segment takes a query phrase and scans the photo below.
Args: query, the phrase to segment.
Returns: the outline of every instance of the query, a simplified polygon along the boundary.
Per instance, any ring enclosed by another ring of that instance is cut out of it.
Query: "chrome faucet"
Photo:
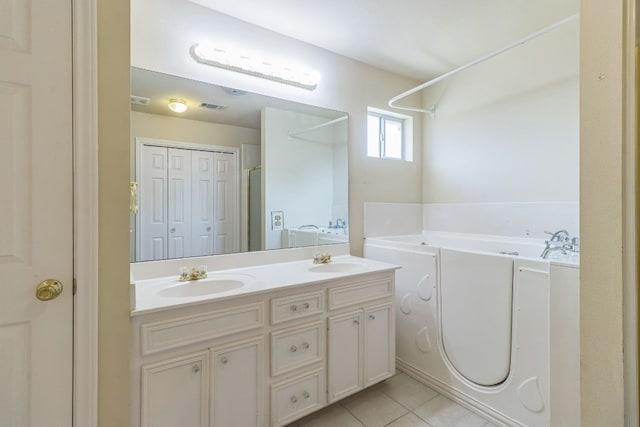
[[[332,222],[333,221],[329,221],[329,227],[327,228],[334,229],[342,229],[344,234],[347,234],[347,226],[346,222],[343,219],[339,218],[338,219],[337,218],[334,226]]]
[[[567,255],[570,251],[574,253],[579,252],[579,238],[575,237],[571,238],[567,230],[563,230],[565,229],[554,232],[545,231],[545,233],[551,235],[550,239],[545,241],[546,246],[540,256],[541,258],[546,259],[550,253],[558,251],[562,252],[563,255]]]

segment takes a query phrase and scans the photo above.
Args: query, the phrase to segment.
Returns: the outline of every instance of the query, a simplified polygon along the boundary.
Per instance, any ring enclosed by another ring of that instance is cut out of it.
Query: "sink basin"
[[[230,278],[214,277],[194,281],[180,282],[164,288],[157,292],[157,296],[169,298],[178,298],[204,296],[228,291],[240,288],[245,285],[245,281]]]
[[[334,262],[326,264],[318,264],[308,269],[312,272],[325,273],[336,273],[349,272],[363,267],[364,263],[352,262]]]

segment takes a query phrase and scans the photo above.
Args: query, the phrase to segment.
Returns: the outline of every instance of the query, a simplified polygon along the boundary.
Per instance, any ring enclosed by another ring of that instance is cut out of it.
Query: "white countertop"
[[[208,278],[238,280],[244,282],[243,286],[232,290],[199,296],[177,297],[167,297],[159,296],[158,292],[169,287],[177,286],[188,286],[192,283],[196,284],[199,282],[178,282],[178,276],[164,277],[135,281],[133,296],[135,298],[134,307],[131,313],[131,317],[163,310],[225,300],[268,292],[291,287],[324,282],[333,279],[352,277],[367,274],[395,270],[400,266],[353,256],[334,256],[329,268],[346,264],[350,267],[349,271],[311,271],[322,264],[313,264],[312,260],[286,262],[216,271],[209,273]]]

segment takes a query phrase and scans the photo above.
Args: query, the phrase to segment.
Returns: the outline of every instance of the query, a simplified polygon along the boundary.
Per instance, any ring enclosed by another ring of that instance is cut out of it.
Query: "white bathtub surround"
[[[461,233],[427,232],[420,235],[365,239],[365,257],[403,265],[396,273],[397,361],[399,369],[427,384],[435,390],[500,425],[513,426],[544,427],[559,425],[579,425],[579,256],[567,256],[545,261],[538,256],[544,247],[543,239],[519,239],[508,237],[473,235]],[[512,270],[513,282],[497,291],[493,288],[499,285],[488,276],[492,269],[478,263],[488,257],[501,270]],[[501,312],[506,324],[490,324]],[[520,256],[503,255],[499,252],[518,252]],[[499,337],[501,346],[490,343]],[[499,330],[508,331],[508,335],[498,334]],[[483,369],[493,366],[494,372]]]
[[[347,243],[349,239],[349,232],[348,228],[334,228],[310,226],[288,229],[284,229],[282,233],[282,248],[290,248],[308,246],[314,246],[330,244]]]
[[[548,238],[544,231],[554,232],[563,229],[567,230],[571,236],[579,236],[579,202],[575,202],[515,202],[493,203],[432,203],[424,204],[423,217],[423,229],[428,230],[505,236],[519,237]]]
[[[552,202],[506,202],[484,203],[428,203],[424,204],[404,203],[364,203],[364,237],[372,237],[419,234],[423,230],[503,236],[540,238],[544,239],[549,237],[544,231],[554,232],[563,229],[567,230],[571,236],[579,236],[579,205],[577,201]]]
[[[418,203],[388,203],[366,202],[364,205],[364,237],[374,237],[396,235],[408,235],[420,233],[423,229],[423,205]]]

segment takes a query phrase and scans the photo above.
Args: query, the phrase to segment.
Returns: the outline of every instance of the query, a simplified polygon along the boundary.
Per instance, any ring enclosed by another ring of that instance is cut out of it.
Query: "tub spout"
[[[567,251],[564,247],[560,246],[553,246],[547,245],[547,246],[543,251],[540,256],[541,258],[545,259],[553,252],[557,251],[561,251],[563,255],[567,255]]]

